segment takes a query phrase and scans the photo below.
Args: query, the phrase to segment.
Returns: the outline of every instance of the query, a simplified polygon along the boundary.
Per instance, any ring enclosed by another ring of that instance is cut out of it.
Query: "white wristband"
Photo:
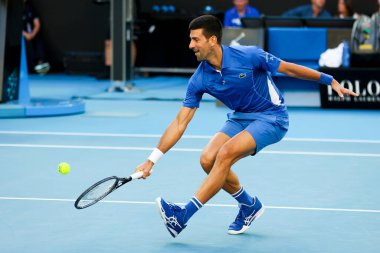
[[[157,148],[155,148],[148,158],[148,160],[152,161],[155,165],[159,159],[163,156],[163,152],[161,151]]]

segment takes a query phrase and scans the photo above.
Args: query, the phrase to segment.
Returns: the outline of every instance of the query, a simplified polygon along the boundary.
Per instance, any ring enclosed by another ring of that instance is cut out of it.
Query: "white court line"
[[[128,134],[114,133],[116,134],[108,133],[95,133],[73,132],[55,132],[33,131],[0,131],[0,134],[9,135],[33,135],[68,136],[76,136],[99,137],[115,137],[138,138],[159,138],[162,136],[159,134]],[[380,140],[371,140],[349,139],[339,139],[317,138],[284,138],[283,141],[298,142],[318,142],[353,143],[378,144],[380,144]],[[183,135],[182,138],[189,139],[209,139],[213,136],[204,135]]]
[[[319,142],[338,143],[355,143],[374,144],[380,144],[380,140],[369,140],[351,139],[336,139],[318,138],[285,138],[282,140],[293,142]]]
[[[345,212],[349,212],[370,213],[380,213],[380,210],[372,209],[353,209],[331,208],[323,208],[301,207],[277,206],[265,206],[265,208],[270,209],[298,210],[305,211],[322,211]],[[46,198],[36,198],[14,197],[0,197],[0,200],[9,200],[32,201],[39,201],[62,202],[75,202],[75,199],[68,199]],[[155,205],[155,202],[137,201],[105,200],[100,201],[104,203],[119,204],[127,204],[148,205]],[[206,206],[215,207],[237,207],[237,204],[206,204]],[[180,205],[184,205],[187,203],[175,203]]]
[[[62,149],[77,149],[100,150],[119,150],[142,151],[152,151],[155,147],[139,147],[117,146],[94,146],[72,145],[63,145],[27,144],[0,143],[0,147],[25,148],[39,148]],[[349,153],[327,152],[316,152],[294,151],[261,151],[260,154],[271,154],[294,155],[299,155],[322,156],[337,156],[360,157],[380,157],[380,154],[374,153]],[[169,151],[178,152],[201,152],[203,149],[187,148],[173,148]]]
[[[109,150],[122,150],[143,151],[151,151],[156,147],[142,147],[114,146],[93,146],[71,145],[46,145],[42,144],[38,145],[32,144],[8,144],[0,143],[0,147],[5,147],[26,148],[43,148],[64,149],[82,149]],[[184,148],[172,148],[171,151],[186,152],[199,152],[203,149]]]

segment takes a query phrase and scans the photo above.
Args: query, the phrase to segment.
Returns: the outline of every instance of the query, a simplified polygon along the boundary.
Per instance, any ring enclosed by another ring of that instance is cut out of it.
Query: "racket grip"
[[[131,175],[132,180],[135,179],[141,178],[143,174],[143,172],[141,171],[134,173]]]
[[[135,173],[134,172],[131,176],[132,180],[134,179],[138,179],[142,177],[143,173],[144,172],[140,171]],[[150,172],[151,174],[153,171],[153,169],[151,169]]]

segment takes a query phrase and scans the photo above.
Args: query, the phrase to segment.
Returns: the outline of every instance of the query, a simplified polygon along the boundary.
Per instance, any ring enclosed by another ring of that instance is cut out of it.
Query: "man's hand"
[[[23,33],[24,37],[27,41],[30,41],[35,37],[33,33],[29,33],[24,31]]]
[[[136,168],[136,172],[142,171],[143,172],[143,176],[141,178],[145,179],[151,175],[151,171],[153,166],[154,166],[154,163],[149,160],[147,160]]]
[[[332,83],[331,84],[332,89],[339,95],[339,97],[343,98],[345,94],[346,95],[355,96],[359,96],[359,94],[355,93],[352,91],[342,86],[334,79]]]

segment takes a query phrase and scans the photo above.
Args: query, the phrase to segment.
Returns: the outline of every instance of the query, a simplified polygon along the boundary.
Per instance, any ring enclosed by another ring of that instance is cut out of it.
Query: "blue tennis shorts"
[[[265,147],[269,145],[273,144],[281,140],[285,135],[288,130],[289,124],[288,114],[286,112],[279,115],[268,115],[257,113],[241,113],[235,112],[228,114],[228,119],[225,124],[220,131],[226,134],[231,138],[242,131],[245,130],[251,134],[254,139],[256,143],[256,150],[254,154],[256,154]]]

